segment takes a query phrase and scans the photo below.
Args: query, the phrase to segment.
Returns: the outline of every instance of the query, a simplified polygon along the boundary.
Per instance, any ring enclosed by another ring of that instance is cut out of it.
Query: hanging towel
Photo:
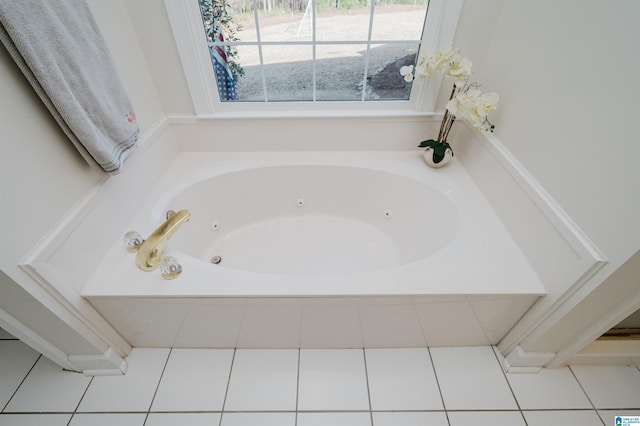
[[[107,47],[85,0],[0,0],[0,39],[30,83],[61,127],[86,160],[96,162],[106,173],[115,174],[121,170],[122,163],[136,145],[139,129],[131,103],[125,91]],[[11,101],[3,98],[2,102]]]

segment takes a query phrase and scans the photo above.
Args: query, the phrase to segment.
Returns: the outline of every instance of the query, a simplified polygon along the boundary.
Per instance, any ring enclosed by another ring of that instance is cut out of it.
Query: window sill
[[[402,119],[435,121],[441,119],[442,113],[412,111],[408,110],[319,110],[312,111],[310,110],[276,110],[254,111],[222,111],[210,114],[190,115],[168,115],[171,122],[177,124],[190,124],[202,121],[227,120],[234,119],[338,119],[344,118],[355,119],[397,120]]]

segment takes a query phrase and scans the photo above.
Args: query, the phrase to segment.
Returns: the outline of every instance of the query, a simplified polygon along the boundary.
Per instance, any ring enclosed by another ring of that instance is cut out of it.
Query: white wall
[[[65,334],[70,331],[62,325],[47,328],[46,322],[29,321],[35,317],[48,317],[47,309],[23,292],[11,290],[9,277],[18,282],[30,281],[29,277],[16,266],[20,260],[55,224],[66,211],[88,190],[97,183],[100,177],[83,159],[63,133],[17,68],[4,47],[0,47],[0,92],[4,95],[0,105],[0,127],[1,131],[0,156],[0,225],[2,229],[0,241],[0,269],[6,273],[7,278],[0,287],[0,308],[15,313],[17,320],[27,323],[44,337],[51,340],[58,336],[55,331]],[[75,349],[79,343],[70,339],[68,349]]]
[[[635,115],[638,111],[640,56],[636,54],[640,31],[637,20],[640,15],[640,3],[634,0],[607,2],[591,0],[504,1],[493,28],[493,33],[485,54],[474,69],[484,89],[499,92],[501,105],[495,115],[496,135],[506,146],[540,182],[603,251],[611,261],[620,265],[640,247],[640,225],[636,222],[640,212],[640,169],[635,162],[640,156]],[[472,29],[482,25],[473,9],[484,7],[482,2],[467,2],[457,44],[465,51],[466,40],[473,42],[475,35]]]
[[[126,6],[143,50],[143,54],[149,66],[152,78],[157,88],[163,107],[167,114],[185,115],[194,115],[194,110],[186,81],[166,12],[163,0],[137,0],[126,2]]]
[[[0,91],[2,98],[0,105],[0,193],[1,199],[0,220],[2,235],[0,239],[0,269],[6,274],[0,287],[0,309],[7,312],[65,353],[79,355],[102,354],[108,346],[98,337],[86,339],[94,331],[86,328],[80,333],[75,329],[78,319],[72,315],[57,322],[47,320],[57,308],[55,297],[40,290],[31,278],[17,266],[21,260],[65,215],[86,194],[102,184],[103,178],[86,163],[58,127],[4,48],[0,46]],[[166,117],[123,1],[103,0],[90,0],[90,6],[113,54],[114,60],[132,100],[143,134]],[[108,180],[110,186],[128,187],[124,179],[132,179],[132,175],[126,167],[140,156],[135,152],[125,165],[125,172]],[[85,252],[106,243],[104,235],[98,233],[98,238],[79,241]],[[85,311],[91,307],[84,303],[81,308]],[[14,288],[17,282],[25,291]],[[118,209],[118,205],[111,205],[106,208]]]
[[[640,168],[635,164],[640,155],[635,114],[638,110],[640,57],[636,54],[640,31],[636,21],[640,14],[640,2],[629,0],[613,2],[574,0],[503,1],[499,0],[466,1],[454,45],[474,61],[475,77],[486,91],[494,91],[500,94],[500,108],[492,115],[496,128],[495,135],[542,185],[604,254],[609,262],[592,280],[585,289],[591,290],[601,285],[613,285],[614,280],[603,281],[640,248],[640,226],[637,220],[640,215]],[[542,333],[527,343],[532,351],[557,351],[576,330],[575,324],[559,322],[552,334]],[[589,324],[599,320],[601,314],[583,312],[581,333]],[[599,292],[604,299],[608,293],[602,287]],[[627,285],[629,298],[633,286]],[[580,302],[576,298],[576,310]]]

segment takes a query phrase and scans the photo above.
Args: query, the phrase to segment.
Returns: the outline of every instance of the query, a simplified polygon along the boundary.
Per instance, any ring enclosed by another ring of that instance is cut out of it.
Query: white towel
[[[108,49],[85,0],[0,0],[0,39],[30,83],[74,145],[88,161],[95,161],[106,173],[115,174],[121,170],[122,162],[136,145],[139,129],[131,103],[119,77]],[[3,98],[3,102],[11,101]]]

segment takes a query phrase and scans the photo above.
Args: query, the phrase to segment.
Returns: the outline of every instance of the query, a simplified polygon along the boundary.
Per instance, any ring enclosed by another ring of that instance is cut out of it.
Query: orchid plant
[[[447,77],[453,80],[453,88],[448,103],[447,103],[437,139],[431,139],[420,142],[419,147],[430,147],[434,150],[433,161],[438,164],[444,158],[446,150],[451,148],[447,141],[449,133],[456,118],[467,118],[474,128],[484,131],[493,131],[495,126],[489,122],[487,115],[492,110],[496,109],[499,96],[495,93],[482,93],[479,89],[479,83],[469,83],[472,63],[469,59],[462,57],[457,50],[452,50],[442,51],[428,57],[421,57],[416,66],[404,66],[399,70],[405,81],[410,82],[417,78],[421,79],[429,76],[436,72],[441,72]]]

